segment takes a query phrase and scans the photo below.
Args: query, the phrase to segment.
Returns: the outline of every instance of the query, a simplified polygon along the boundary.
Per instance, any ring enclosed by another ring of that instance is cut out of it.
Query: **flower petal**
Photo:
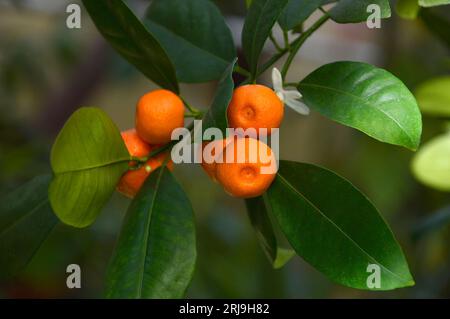
[[[273,68],[272,71],[272,79],[274,91],[278,92],[283,91],[283,83],[282,76],[280,72],[277,68]]]
[[[296,90],[290,90],[288,91],[284,91],[283,93],[284,99],[292,99],[296,100],[301,98],[302,97],[301,93]]]
[[[286,99],[285,97],[285,104],[292,109],[298,113],[304,115],[309,115],[310,111],[308,107],[303,102],[293,99]]]

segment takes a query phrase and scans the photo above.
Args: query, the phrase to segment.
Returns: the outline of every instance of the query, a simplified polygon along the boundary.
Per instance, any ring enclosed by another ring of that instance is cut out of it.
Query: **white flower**
[[[308,107],[304,103],[298,100],[302,97],[301,93],[296,90],[285,90],[283,87],[283,83],[282,76],[280,72],[277,68],[273,68],[272,72],[272,76],[273,88],[277,95],[284,103],[286,105],[295,111],[303,115],[309,115],[310,111]]]

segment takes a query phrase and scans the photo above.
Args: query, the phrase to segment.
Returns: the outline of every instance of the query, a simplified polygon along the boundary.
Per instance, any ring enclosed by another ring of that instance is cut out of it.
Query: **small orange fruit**
[[[233,138],[227,138],[225,139],[215,140],[211,142],[205,142],[202,144],[202,148],[200,148],[202,161],[201,165],[204,170],[213,181],[216,182],[216,168],[217,162],[224,162],[223,150],[228,144],[232,142]]]
[[[270,147],[261,141],[251,138],[238,138],[226,146],[224,151],[225,157],[225,162],[216,164],[216,177],[219,183],[224,187],[225,191],[234,196],[242,198],[248,198],[260,196],[267,190],[275,178],[276,170],[276,166],[275,157]]]
[[[261,85],[252,84],[239,87],[235,90],[227,111],[227,115],[230,127],[235,128],[241,128],[245,130],[252,128],[256,129],[257,131],[262,128],[267,128],[267,136],[271,134],[272,128],[279,128],[284,114],[284,107],[283,103],[273,90],[265,86]],[[258,136],[262,136],[266,134],[260,134],[258,131]]]
[[[173,130],[184,126],[184,105],[182,100],[177,95],[170,91],[166,90],[156,90],[143,95],[137,103],[136,112],[136,129],[139,136],[145,141],[150,144],[165,144],[171,141],[171,135]]]
[[[128,197],[132,198],[135,196],[142,186],[147,177],[155,170],[163,164],[165,159],[169,155],[166,153],[162,153],[149,159],[143,166],[136,170],[129,170],[122,176],[117,186],[118,191]],[[142,157],[147,155],[157,146],[152,146],[143,141],[137,134],[135,129],[122,132],[121,134],[127,148],[131,156]],[[171,171],[173,168],[173,162],[170,160],[167,166]],[[134,162],[130,163],[130,168],[136,165]]]

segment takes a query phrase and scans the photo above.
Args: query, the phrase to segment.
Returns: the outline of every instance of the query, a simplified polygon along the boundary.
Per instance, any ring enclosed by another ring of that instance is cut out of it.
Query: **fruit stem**
[[[234,72],[235,72],[242,75],[246,77],[249,77],[250,76],[250,72],[240,66],[236,64],[234,68]]]
[[[331,17],[325,11],[325,14],[319,19],[309,28],[303,33],[295,40],[291,43],[291,47],[289,55],[284,65],[281,73],[283,79],[285,78],[290,66],[298,51],[308,38],[327,21]]]

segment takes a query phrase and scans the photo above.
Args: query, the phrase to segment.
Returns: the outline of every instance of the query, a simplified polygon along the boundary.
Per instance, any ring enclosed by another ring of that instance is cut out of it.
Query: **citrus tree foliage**
[[[123,0],[108,1],[82,0],[84,6],[99,32],[118,53],[152,82],[179,95],[179,82],[195,83],[215,80],[219,82],[213,102],[203,118],[205,127],[217,127],[224,131],[228,125],[226,113],[235,85],[232,75],[237,72],[246,77],[245,83],[256,82],[261,74],[284,56],[286,62],[281,73],[285,76],[294,57],[305,41],[319,28],[330,19],[338,23],[355,23],[364,21],[368,18],[367,3],[377,3],[381,9],[381,18],[391,17],[390,1],[330,0],[305,1],[301,0],[246,0],[247,12],[241,38],[243,57],[238,60],[236,45],[223,16],[212,0],[153,0],[145,12],[134,13]],[[324,168],[312,164],[282,161],[275,180],[264,196],[246,200],[249,217],[262,248],[275,268],[283,267],[296,253],[335,283],[359,289],[387,290],[414,285],[405,255],[391,230],[377,209],[364,194],[344,178]],[[75,227],[86,227],[95,222],[112,193],[120,177],[128,168],[130,157],[115,125],[105,112],[98,108],[91,107],[78,109],[69,119],[55,141],[50,156],[53,174],[31,181],[18,193],[12,193],[2,200],[0,213],[1,273],[6,275],[15,273],[24,267],[59,218],[62,223]],[[196,245],[194,215],[188,198],[168,169],[162,167],[151,174],[138,194],[130,204],[109,267],[106,280],[106,296],[114,298],[183,298],[194,271],[196,256]],[[361,62],[339,61],[322,66],[294,84],[302,94],[304,102],[313,110],[339,123],[353,128],[379,141],[414,150],[419,146],[422,124],[416,99],[401,81],[386,70]],[[423,85],[416,94],[422,107],[435,113],[447,112],[435,98],[434,92],[442,92],[441,87],[448,84],[448,79],[442,78]],[[268,60],[262,60],[262,52],[277,23],[285,34],[294,31]],[[430,144],[417,159],[415,166],[419,171],[441,148],[448,154],[448,135]],[[449,3],[444,0],[412,0],[399,5],[402,9],[416,5],[426,7]],[[368,269],[373,265],[380,269],[381,285],[373,286],[367,285]],[[281,247],[277,227],[292,247]],[[302,24],[316,12],[318,17],[308,29]]]

